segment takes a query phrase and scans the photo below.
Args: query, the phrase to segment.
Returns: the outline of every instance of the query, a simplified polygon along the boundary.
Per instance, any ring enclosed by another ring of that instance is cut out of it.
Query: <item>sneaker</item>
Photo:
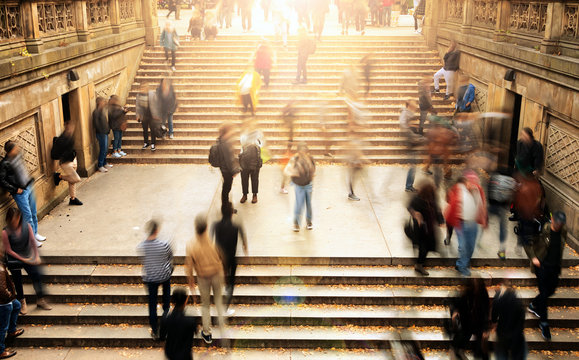
[[[37,233],[36,235],[35,233],[35,238],[37,241],[41,241],[41,242],[46,240],[46,237],[41,235]]]
[[[43,310],[52,310],[52,308],[45,299],[46,298],[41,298],[37,300],[37,307]]]
[[[281,188],[280,191],[281,194],[288,194],[288,190],[285,188]]]
[[[349,200],[356,201],[360,201],[360,198],[358,197],[354,194],[349,194],[348,197]]]
[[[405,188],[405,191],[408,192],[417,192],[417,189],[416,189],[412,186],[408,188]]]
[[[118,152],[114,152],[112,156],[115,158],[119,158],[123,156]]]
[[[143,148],[142,146],[142,150],[143,150],[149,147],[149,144],[148,143],[144,143]]]
[[[102,167],[98,168],[98,171],[104,173],[108,172],[108,168],[107,170],[105,167]]]
[[[435,89],[434,88],[433,93],[439,93],[439,89]]]
[[[311,230],[313,229],[313,225],[312,222],[308,221],[307,224],[306,228],[308,229],[306,230]]]
[[[542,335],[545,340],[550,341],[551,339],[551,334],[549,325],[546,323],[541,322],[539,325],[540,330]]]
[[[300,230],[299,224],[298,223],[294,223],[293,227],[293,231],[295,232],[299,232]]]
[[[121,156],[127,156],[127,152],[126,154],[125,152],[121,150],[120,152],[119,150],[119,154],[121,154]]]
[[[111,164],[105,164],[104,167],[108,169],[112,168],[114,166]]]
[[[176,71],[176,67],[174,66],[172,66],[171,69],[174,73]]]
[[[70,199],[69,201],[69,205],[74,205],[79,206],[84,204],[77,198],[74,199]]]
[[[170,134],[169,137],[169,139],[174,139],[174,135],[172,134]]]
[[[423,276],[427,276],[430,274],[422,267],[424,266],[420,264],[416,264],[414,268],[415,272],[416,272]]]
[[[499,251],[497,254],[500,259],[502,260],[506,260],[506,256],[505,251]]]
[[[154,144],[152,145],[151,146],[151,151],[156,151],[156,148]]]
[[[53,175],[53,181],[56,187],[57,186],[58,186],[61,180],[60,175],[60,173],[56,172]]]
[[[212,335],[210,334],[205,334],[202,330],[201,332],[201,336],[205,342],[205,343],[210,344],[212,343]]]
[[[229,309],[225,312],[225,316],[229,317],[235,314],[235,310],[233,309]]]
[[[36,240],[36,242],[37,248],[38,248],[42,247],[43,243]]]
[[[528,307],[528,312],[532,314],[538,318],[540,318],[540,316],[536,310],[536,309],[532,303],[530,303]]]

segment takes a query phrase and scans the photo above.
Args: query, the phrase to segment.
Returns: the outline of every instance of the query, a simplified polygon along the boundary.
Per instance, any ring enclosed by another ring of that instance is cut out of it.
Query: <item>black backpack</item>
[[[248,170],[252,171],[258,169],[262,167],[261,149],[258,145],[254,144],[251,144],[244,146],[243,151],[239,155],[239,161],[240,165],[243,170]]]
[[[210,148],[209,155],[208,159],[211,166],[216,167],[221,167],[222,162],[221,145],[219,142],[214,143]]]
[[[53,139],[52,148],[50,153],[51,159],[56,160],[60,160],[63,154],[63,149],[59,146],[58,141],[59,137],[55,136]]]

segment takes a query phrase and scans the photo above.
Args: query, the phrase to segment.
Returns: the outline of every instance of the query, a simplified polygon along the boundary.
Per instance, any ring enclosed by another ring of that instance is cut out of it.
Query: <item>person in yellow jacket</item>
[[[242,111],[244,114],[249,110],[251,111],[251,115],[254,116],[255,114],[255,109],[258,104],[258,92],[261,86],[261,78],[259,74],[251,67],[242,74],[237,83],[237,96],[238,101],[243,107]]]

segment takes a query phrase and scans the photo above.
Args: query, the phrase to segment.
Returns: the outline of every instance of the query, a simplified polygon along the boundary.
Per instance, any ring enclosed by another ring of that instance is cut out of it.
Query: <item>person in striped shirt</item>
[[[140,243],[137,248],[138,253],[142,257],[143,269],[142,279],[148,291],[148,295],[149,323],[151,327],[151,336],[158,340],[157,298],[159,285],[163,288],[163,316],[167,315],[170,309],[170,301],[171,297],[170,280],[173,270],[173,253],[169,242],[158,239],[160,224],[157,220],[150,220],[146,226],[147,233],[149,234],[146,240]]]

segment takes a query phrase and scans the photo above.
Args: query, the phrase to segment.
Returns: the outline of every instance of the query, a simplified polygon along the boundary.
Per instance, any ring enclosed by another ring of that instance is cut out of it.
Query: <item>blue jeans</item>
[[[478,232],[478,224],[474,221],[462,221],[460,227],[455,228],[457,234],[458,240],[458,247],[459,257],[456,263],[459,271],[464,275],[470,274],[469,268],[470,266],[470,261],[475,248],[475,245]]]
[[[168,313],[170,309],[171,292],[170,289],[170,279],[164,282],[160,283],[154,282],[146,282],[145,284],[148,290],[148,301],[149,319],[149,323],[153,332],[156,333],[158,332],[158,320],[157,316],[158,290],[159,286],[162,286],[163,316],[164,318]]]
[[[108,149],[108,134],[101,134],[97,133],[96,136],[99,146],[98,164],[97,166],[98,168],[102,167],[106,165],[106,157]]]
[[[123,133],[122,130],[113,130],[113,136],[114,134],[113,143],[113,151],[116,151],[121,150],[122,136]]]
[[[37,227],[38,229],[37,211],[35,195],[32,183],[20,194],[13,194],[13,197],[18,207],[22,214],[24,220],[31,225],[34,234],[38,234]]]
[[[415,178],[416,167],[414,166],[412,166],[408,171],[406,181],[405,189],[410,189],[414,186],[413,185]]]
[[[506,210],[507,212],[506,206],[493,204],[489,206],[489,214],[496,215],[499,219],[500,229],[499,234],[500,246],[500,250],[503,251],[505,250],[505,242],[507,234],[507,223]]]
[[[6,304],[0,304],[0,353],[3,353],[5,349],[5,340],[7,333],[12,333],[16,331],[17,321],[19,313],[21,309],[21,303],[16,299],[11,302]]]
[[[295,189],[296,201],[294,215],[294,222],[299,224],[301,216],[302,211],[305,203],[306,211],[306,220],[311,223],[312,219],[311,198],[312,194],[312,183],[304,186],[301,186],[294,184]]]
[[[168,125],[168,129],[169,135],[173,135],[173,113],[169,113],[167,119]]]

